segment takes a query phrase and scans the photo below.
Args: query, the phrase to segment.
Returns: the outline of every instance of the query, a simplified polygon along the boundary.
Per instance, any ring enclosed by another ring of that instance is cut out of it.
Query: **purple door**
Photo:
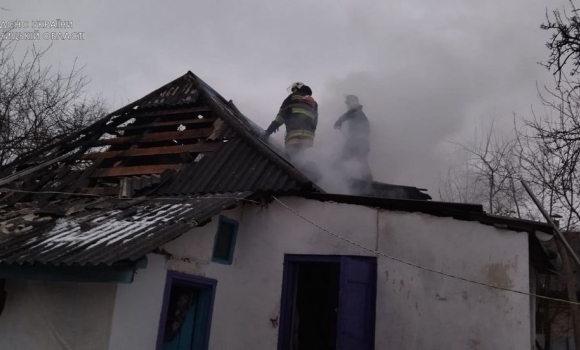
[[[375,301],[376,297],[376,259],[372,258],[346,257],[341,257],[340,293],[337,331],[337,350],[349,350],[353,349],[362,350],[374,350]]]

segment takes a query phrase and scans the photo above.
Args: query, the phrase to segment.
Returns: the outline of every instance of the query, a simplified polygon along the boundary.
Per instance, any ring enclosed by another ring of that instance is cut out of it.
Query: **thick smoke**
[[[52,43],[55,47],[46,58],[46,64],[70,64],[77,57],[87,65],[87,75],[93,79],[94,92],[119,102],[132,101],[190,70],[197,74],[228,99],[233,99],[243,113],[264,128],[270,123],[284,97],[285,88],[293,81],[303,81],[312,87],[320,108],[320,123],[315,141],[314,158],[331,159],[341,148],[342,134],[331,126],[344,111],[343,94],[354,94],[359,96],[372,127],[370,161],[375,181],[424,187],[433,195],[437,192],[439,173],[445,171],[453,157],[446,141],[461,140],[473,134],[476,119],[528,113],[532,104],[537,104],[536,82],[542,85],[550,76],[536,63],[546,59],[545,43],[550,36],[538,27],[545,17],[545,11],[566,4],[567,0],[526,0],[473,2],[410,0],[356,2],[339,0],[276,2],[250,2],[235,1],[181,2],[177,11],[161,2],[147,1],[138,17],[124,15],[135,7],[131,2],[115,3],[113,12],[110,5],[66,4],[66,14],[75,21],[75,30],[85,31],[91,40]],[[7,5],[13,18],[61,18],[65,7],[31,0],[10,0]],[[320,162],[325,178],[320,181],[340,190],[342,173]],[[131,48],[115,55],[116,65],[110,65],[110,48],[120,46]],[[283,130],[272,137],[277,141],[282,141]],[[171,35],[158,29],[169,25]]]
[[[317,131],[316,144],[325,150],[320,152],[328,156],[335,156],[341,148],[333,145],[343,142],[343,135],[332,128],[332,123],[344,110],[343,95],[347,93],[359,96],[364,111],[369,119],[371,127],[371,151],[369,159],[374,179],[383,182],[422,187],[430,185],[425,173],[429,168],[437,169],[441,148],[451,136],[461,130],[465,118],[469,113],[470,106],[486,92],[482,85],[482,94],[478,96],[468,89],[458,89],[454,80],[464,73],[459,61],[454,74],[436,68],[434,63],[432,70],[427,69],[422,72],[422,78],[405,79],[408,74],[403,71],[391,73],[387,72],[363,73],[352,74],[341,80],[329,84],[328,90],[331,94],[325,94],[320,101],[321,108],[320,125]],[[327,174],[331,176],[341,176],[341,174]],[[420,79],[423,83],[417,84]]]
[[[299,69],[291,71],[283,70],[287,80],[279,82],[280,91],[293,80],[300,80],[310,85],[319,104],[319,122],[312,156],[322,173],[321,186],[332,192],[344,192],[344,174],[334,168],[331,160],[337,157],[344,141],[343,135],[332,127],[333,123],[345,111],[344,94],[358,95],[371,125],[371,150],[369,161],[376,181],[427,188],[432,196],[436,197],[440,177],[449,167],[462,160],[456,159],[455,148],[450,142],[469,140],[478,124],[493,117],[509,119],[514,112],[520,115],[529,113],[531,105],[537,104],[536,84],[549,80],[549,74],[537,63],[545,58],[545,34],[538,28],[544,16],[545,5],[539,3],[529,4],[520,1],[500,6],[476,5],[453,7],[459,13],[452,23],[441,17],[429,17],[422,20],[400,23],[397,18],[381,22],[377,18],[385,14],[371,7],[362,7],[348,14],[353,30],[361,34],[349,43],[353,56],[338,56],[335,61],[344,63],[344,70],[322,78],[311,76]],[[254,111],[245,113],[251,117],[263,115],[265,120],[261,124],[267,126],[284,96],[279,96],[270,106],[270,112],[264,112],[257,98],[246,106]],[[344,57],[351,57],[358,63],[359,69],[345,63]],[[319,62],[315,66],[321,69],[336,62]],[[520,11],[524,7],[530,13],[524,17]],[[445,8],[444,4],[436,3],[432,7]],[[272,90],[259,92],[269,94]],[[365,52],[366,60],[360,57]],[[307,66],[315,65],[310,60]]]
[[[353,185],[352,179],[361,179],[364,173],[359,163],[351,160],[345,161],[341,159],[341,153],[345,140],[346,136],[339,131],[336,131],[338,137],[323,143],[315,143],[315,147],[306,151],[303,156],[292,162],[312,179],[316,181],[316,184],[329,193],[361,195],[360,189]]]

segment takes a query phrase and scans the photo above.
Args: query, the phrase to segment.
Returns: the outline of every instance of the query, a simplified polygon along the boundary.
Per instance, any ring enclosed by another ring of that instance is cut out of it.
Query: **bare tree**
[[[464,202],[481,203],[489,213],[524,218],[530,217],[530,211],[526,205],[526,196],[522,186],[518,183],[522,165],[520,142],[516,137],[501,135],[496,126],[497,119],[493,118],[490,125],[477,130],[471,142],[461,143],[453,142],[457,147],[459,152],[465,160],[461,165],[453,168],[442,179],[440,189],[440,196],[443,200]]]
[[[89,82],[88,78],[83,74],[83,67],[78,67],[76,62],[68,72],[64,72],[51,66],[44,66],[41,61],[51,46],[42,49],[32,46],[19,53],[17,44],[3,35],[0,41],[0,166],[8,163],[21,155],[55,141],[87,125],[105,114],[106,105],[101,98],[90,99],[85,97],[84,90]]]
[[[557,90],[551,91],[545,88],[544,94],[540,94],[541,103],[551,112],[541,117],[535,115],[526,121],[527,130],[530,134],[526,136],[527,143],[523,149],[527,151],[526,172],[530,174],[537,187],[542,190],[542,195],[548,195],[547,201],[551,213],[556,212],[564,216],[564,226],[568,231],[577,230],[580,223],[580,203],[578,199],[580,195],[580,133],[580,98],[579,91],[574,86],[561,84]],[[564,77],[562,82],[568,81]]]
[[[569,0],[569,9],[558,9],[546,13],[546,21],[540,27],[552,33],[550,40],[546,44],[550,52],[549,59],[544,64],[556,77],[559,84],[566,75],[575,76],[578,72],[580,65],[580,18],[578,15],[578,10],[573,1]]]

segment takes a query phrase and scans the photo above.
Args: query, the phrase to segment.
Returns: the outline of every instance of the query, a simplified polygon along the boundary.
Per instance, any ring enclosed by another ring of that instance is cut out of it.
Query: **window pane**
[[[198,306],[198,290],[190,287],[174,285],[171,290],[166,324],[163,350],[188,350],[192,349],[193,335],[194,325],[196,321],[196,310]]]
[[[232,241],[234,237],[234,232],[235,228],[232,224],[222,221],[219,225],[219,229],[216,240],[215,244],[213,257],[218,259],[225,260],[231,260],[231,255]]]

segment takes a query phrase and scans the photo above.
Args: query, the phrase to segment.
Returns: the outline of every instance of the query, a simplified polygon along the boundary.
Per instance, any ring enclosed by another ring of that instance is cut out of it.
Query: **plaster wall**
[[[5,308],[0,316],[0,349],[21,350],[39,349],[48,350],[78,349],[89,350],[100,350],[108,348],[116,288],[115,284],[47,282],[16,280],[7,280],[6,285],[7,298]]]
[[[210,262],[218,218],[203,227],[194,229],[162,247],[168,253],[159,260],[137,276],[134,285],[119,287],[110,349],[134,348],[154,349],[158,326],[166,269],[212,278],[218,281],[211,328],[210,349],[274,349],[277,345],[284,254],[374,255],[368,251],[323,232],[275,202],[264,208],[246,206],[222,213],[240,223],[233,264],[226,265]],[[376,349],[531,349],[530,297],[496,290],[430,272],[379,256],[378,269],[376,336]],[[493,285],[529,292],[528,234],[499,229],[481,224],[415,213],[385,211],[359,206],[285,197],[283,202],[317,224],[354,242],[387,255],[431,269]],[[134,325],[122,327],[117,336],[116,324],[126,324],[130,320],[138,320]]]
[[[133,283],[118,285],[116,294],[109,350],[118,350],[135,349],[146,350],[154,350],[156,346],[158,328],[162,305],[166,274],[165,265],[165,260],[161,255],[149,254],[147,258],[147,268],[137,270]]]

